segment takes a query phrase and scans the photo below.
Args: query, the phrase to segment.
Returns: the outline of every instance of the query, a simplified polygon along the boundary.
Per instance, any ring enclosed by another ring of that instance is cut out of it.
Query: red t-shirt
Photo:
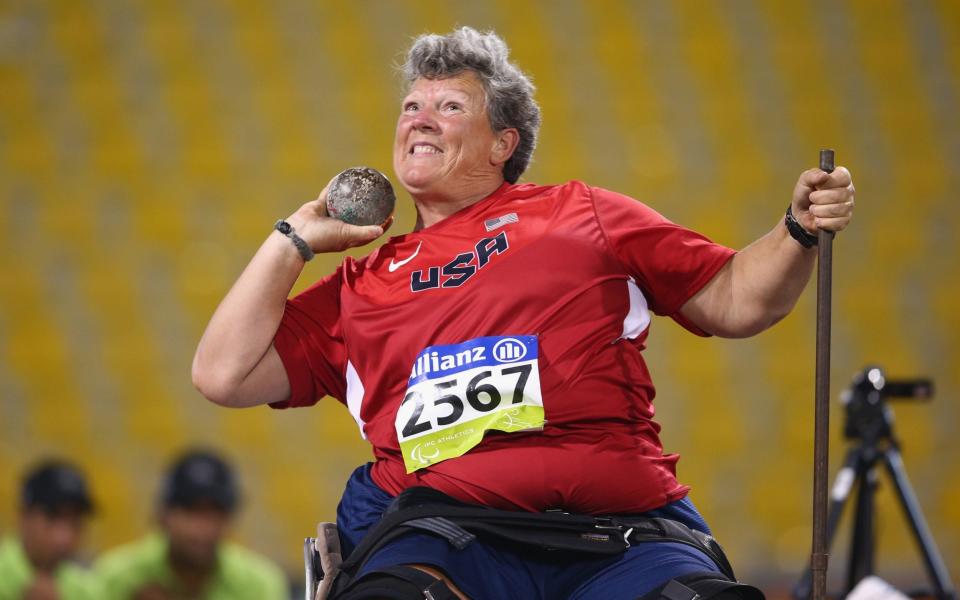
[[[677,312],[735,253],[671,222],[643,204],[625,196],[574,181],[558,186],[504,185],[490,196],[428,228],[392,238],[364,259],[346,258],[338,270],[289,301],[274,343],[290,379],[291,398],[275,408],[310,406],[327,394],[345,403],[374,451],[373,481],[392,495],[417,484],[431,487],[465,501],[502,508],[538,511],[554,507],[589,514],[645,512],[684,497],[688,489],[675,479],[676,454],[664,455],[653,410],[654,387],[642,356],[652,312],[672,317],[694,333],[705,335]],[[395,420],[417,357],[425,348],[490,336],[535,335],[539,346],[539,372],[546,423],[541,431],[510,433],[488,432],[481,443],[464,454],[407,474],[401,454]]]

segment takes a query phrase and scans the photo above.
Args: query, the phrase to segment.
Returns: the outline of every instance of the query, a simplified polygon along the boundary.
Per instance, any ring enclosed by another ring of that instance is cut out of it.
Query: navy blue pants
[[[386,545],[371,557],[359,574],[391,566],[409,564],[430,565],[446,573],[462,591],[474,600],[550,600],[559,599],[582,600],[601,598],[612,600],[633,600],[671,579],[689,573],[715,572],[722,578],[719,567],[704,553],[688,545],[674,542],[646,542],[632,547],[620,556],[589,559],[546,556],[532,557],[527,554],[488,545],[477,541],[462,550],[456,550],[441,538],[425,533],[410,533]],[[364,465],[355,471],[348,482],[337,513],[342,549],[345,556],[359,543],[365,533],[377,523],[393,498],[370,479],[370,465]],[[643,515],[677,520],[694,529],[709,533],[709,528],[689,499],[682,499]]]

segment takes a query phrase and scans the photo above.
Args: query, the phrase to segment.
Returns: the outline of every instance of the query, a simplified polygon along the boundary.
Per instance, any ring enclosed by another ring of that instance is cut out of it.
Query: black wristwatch
[[[296,234],[295,228],[286,221],[281,219],[276,222],[274,228],[283,235],[290,239],[305,262],[310,260],[314,257],[314,253],[306,241]]]
[[[818,236],[809,232],[797,221],[792,212],[792,203],[786,210],[784,221],[790,235],[805,248],[810,248],[818,244]]]

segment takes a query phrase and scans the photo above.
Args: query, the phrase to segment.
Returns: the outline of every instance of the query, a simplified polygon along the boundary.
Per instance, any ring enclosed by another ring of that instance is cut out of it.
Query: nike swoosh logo
[[[392,257],[388,266],[389,272],[394,272],[417,256],[418,253],[422,244],[422,240],[418,245],[415,251],[410,256],[405,259],[395,263]]]

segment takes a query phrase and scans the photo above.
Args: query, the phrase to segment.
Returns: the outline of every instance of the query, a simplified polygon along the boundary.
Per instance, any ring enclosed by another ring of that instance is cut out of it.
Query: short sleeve
[[[706,285],[735,254],[735,250],[713,242],[704,236],[670,221],[646,205],[629,197],[599,188],[591,188],[597,218],[611,248],[619,261],[637,282],[654,313],[671,317],[687,329],[699,335],[708,335],[678,312],[682,305]]]
[[[339,268],[335,273],[319,281],[286,303],[283,317],[274,339],[274,346],[285,368],[291,386],[291,396],[289,400],[271,404],[271,408],[285,408],[310,406],[326,395],[331,395],[343,401],[345,394],[345,378],[347,355],[340,324],[340,292],[343,268]]]

